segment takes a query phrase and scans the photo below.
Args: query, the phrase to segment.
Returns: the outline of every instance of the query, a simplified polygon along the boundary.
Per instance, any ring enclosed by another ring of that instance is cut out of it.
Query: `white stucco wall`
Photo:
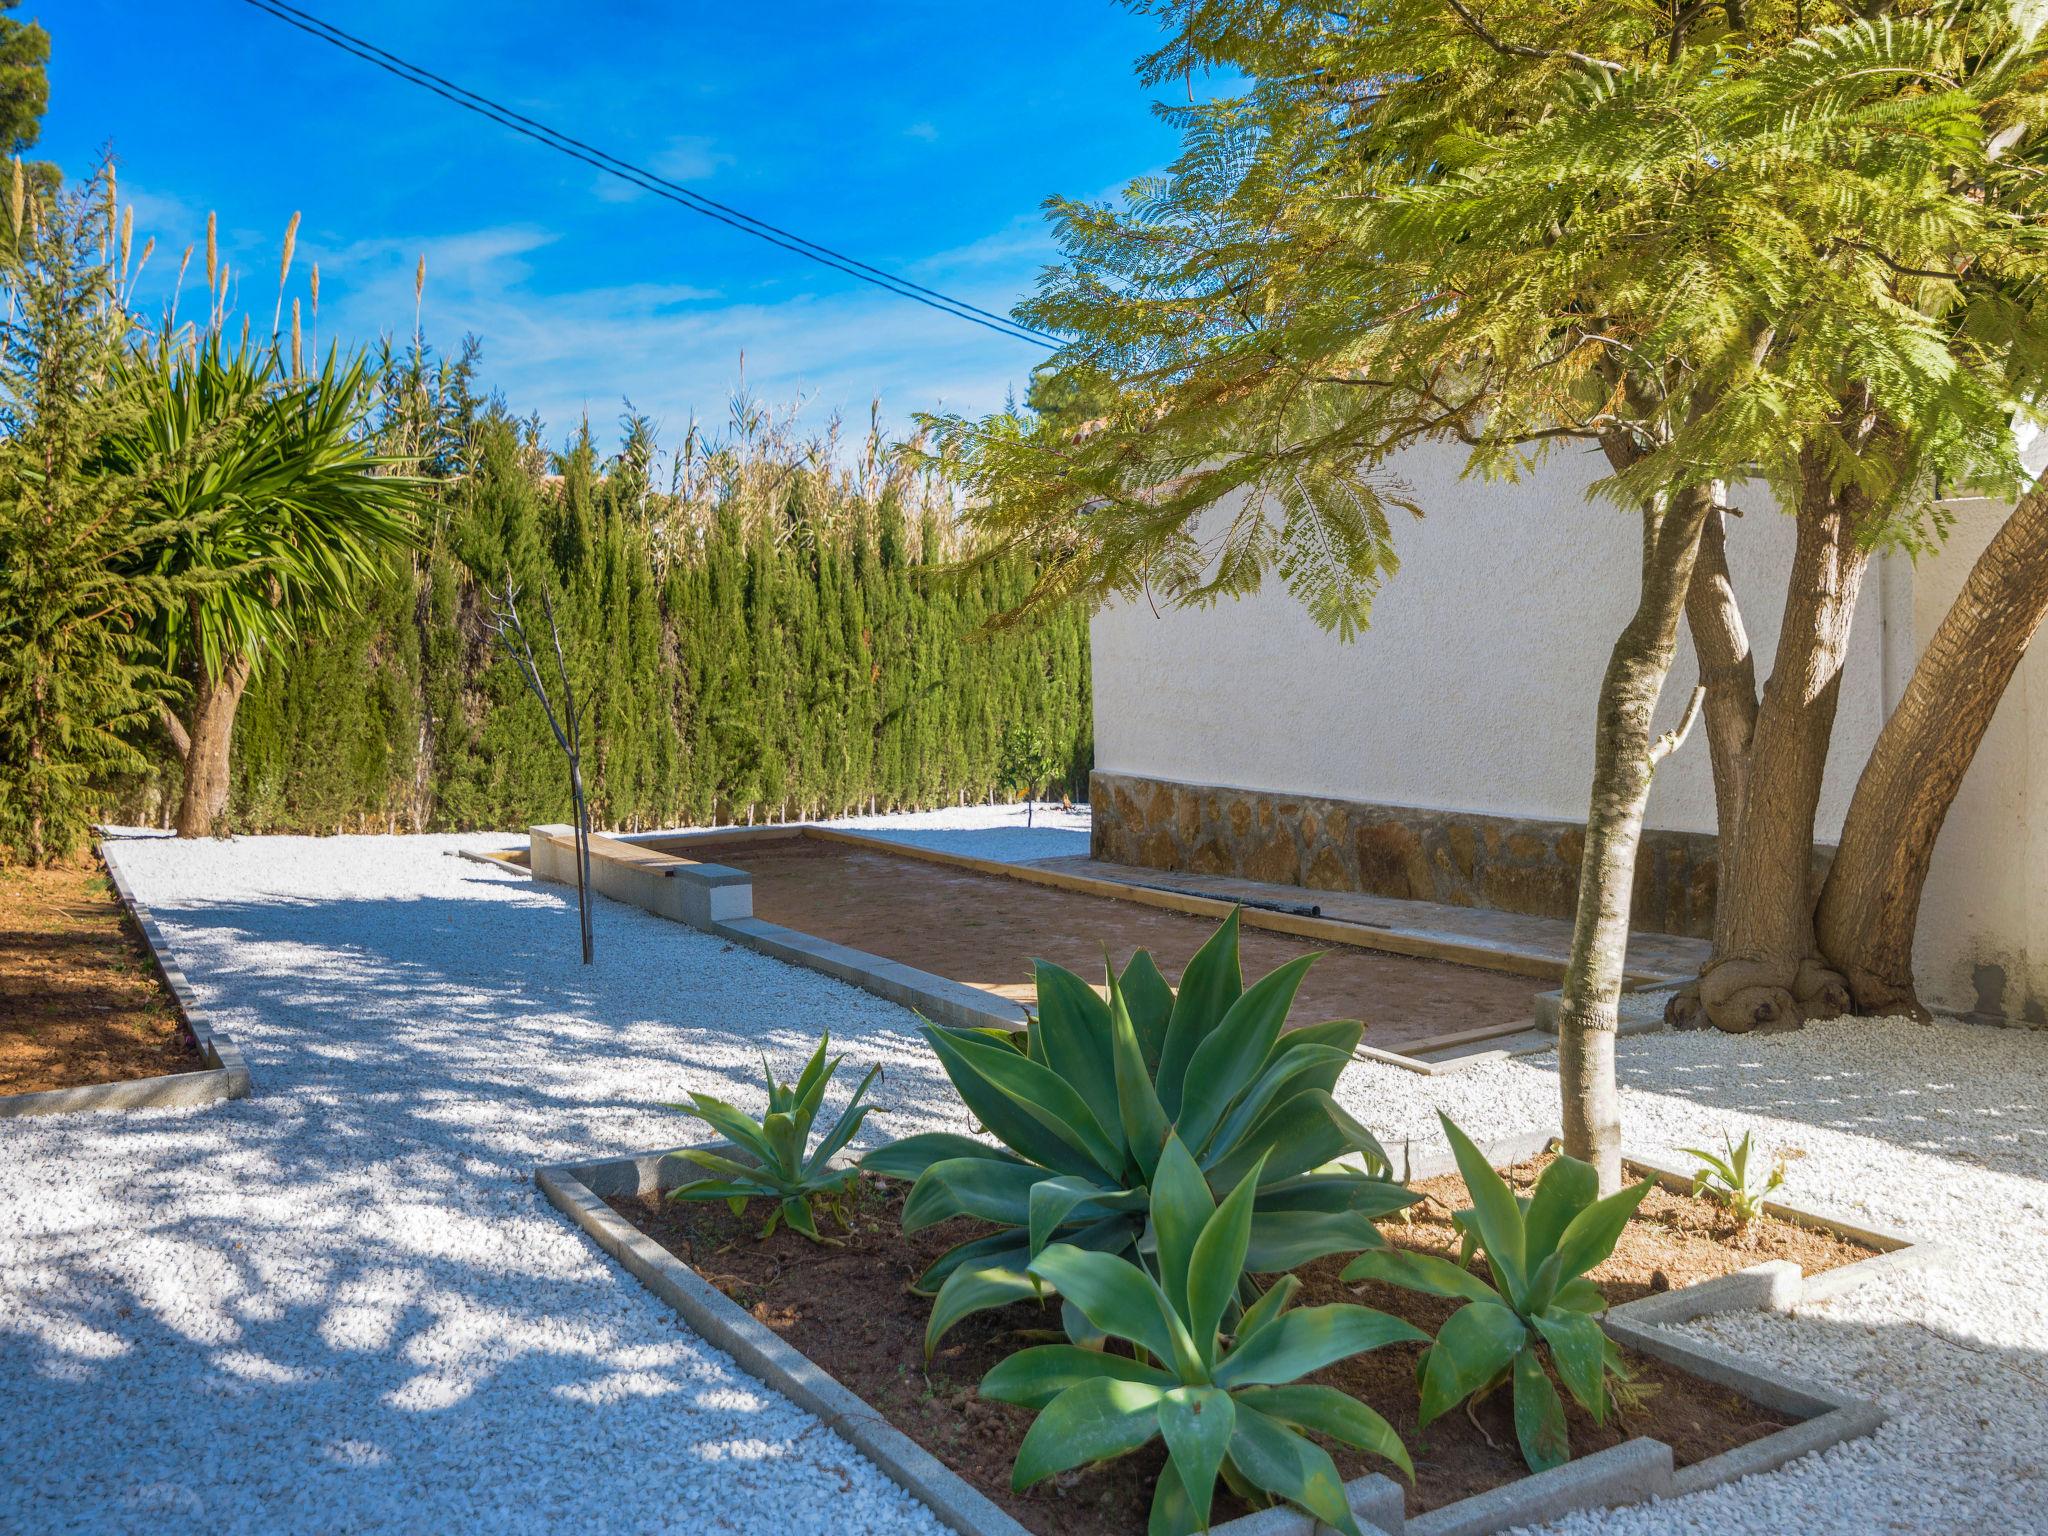
[[[1275,583],[1252,597],[1194,611],[1111,605],[1093,623],[1097,768],[1111,772],[1400,805],[1579,821],[1587,810],[1594,697],[1611,642],[1636,601],[1637,522],[1584,492],[1601,467],[1592,459],[1556,456],[1518,486],[1459,479],[1463,452],[1440,446],[1404,455],[1396,469],[1428,516],[1396,528],[1402,567],[1386,584],[1368,631],[1348,646],[1320,631]],[[1945,830],[1923,917],[1920,968],[1930,1002],[1974,1008],[1973,970],[1995,952],[2017,982],[2034,955],[2033,995],[2048,994],[2048,666],[2039,652],[2024,665]],[[1819,818],[1820,838],[1835,839],[1861,764],[1925,639],[1997,522],[1998,508],[1966,502],[1949,546],[1917,567],[1899,555],[1875,561],[1860,599]],[[1776,644],[1793,524],[1760,493],[1740,500],[1746,515],[1729,525],[1730,561],[1763,677]],[[1702,730],[1660,770],[1648,821],[1659,829],[1714,831],[1711,778]],[[1684,640],[1659,717],[1674,724],[1698,670]]]

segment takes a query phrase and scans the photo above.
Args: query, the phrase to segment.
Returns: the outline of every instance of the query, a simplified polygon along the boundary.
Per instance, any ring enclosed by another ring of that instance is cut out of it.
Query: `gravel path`
[[[0,1136],[0,1531],[940,1531],[934,1520],[836,1438],[698,1341],[542,1202],[529,1181],[535,1163],[668,1145],[692,1133],[660,1103],[703,1088],[758,1107],[757,1050],[788,1061],[827,1027],[855,1062],[885,1061],[876,1132],[896,1136],[947,1124],[951,1096],[898,1007],[610,902],[597,912],[598,965],[576,967],[574,899],[446,853],[502,837],[127,843],[122,857],[194,982],[250,1059],[258,1097],[196,1110],[14,1121]],[[1947,1240],[1965,1262],[1797,1315],[1711,1325],[1720,1341],[1887,1401],[1895,1420],[1875,1438],[1727,1491],[1560,1523],[1570,1533],[2048,1531],[2042,1461],[2048,1433],[2048,1034],[1847,1022],[1786,1037],[1661,1036],[1623,1042],[1632,1142],[1668,1145],[1753,1126],[1765,1147],[1793,1151],[1791,1195]],[[1434,1080],[1362,1064],[1347,1074],[1342,1096],[1389,1137],[1435,1138],[1432,1103],[1470,1125],[1508,1130],[1554,1122],[1555,1079],[1538,1058]],[[1041,857],[1006,816],[994,829],[952,811],[906,831],[998,857]]]

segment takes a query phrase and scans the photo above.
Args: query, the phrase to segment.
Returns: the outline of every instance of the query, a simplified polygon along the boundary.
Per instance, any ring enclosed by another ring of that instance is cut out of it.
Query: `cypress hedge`
[[[587,424],[560,454],[540,448],[539,428],[469,394],[474,348],[450,368],[393,363],[385,436],[408,461],[441,481],[438,516],[422,547],[353,614],[266,657],[235,724],[230,825],[242,832],[509,828],[570,818],[565,769],[539,707],[492,641],[487,621],[509,573],[532,628],[543,585],[554,598],[568,669],[585,717],[585,772],[594,825],[621,830],[801,818],[951,804],[1002,792],[1004,732],[1020,723],[1047,738],[1065,771],[1049,790],[1083,791],[1093,754],[1086,614],[1071,609],[1022,630],[983,626],[1023,600],[1035,580],[1029,560],[963,561],[946,488],[895,466],[873,429],[850,470],[836,440],[801,441],[792,425],[738,396],[730,438],[708,445],[693,430],[659,489],[652,427],[629,415],[621,453],[601,464]],[[130,813],[149,816],[170,791],[161,781],[134,787]]]

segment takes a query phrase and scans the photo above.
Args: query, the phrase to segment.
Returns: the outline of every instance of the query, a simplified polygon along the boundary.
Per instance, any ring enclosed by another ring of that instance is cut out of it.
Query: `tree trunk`
[[[1870,554],[1856,537],[1860,501],[1830,490],[1817,463],[1809,472],[1797,518],[1796,542],[1777,654],[1756,715],[1744,773],[1739,831],[1729,846],[1724,822],[1713,951],[1700,981],[1700,1000],[1711,1023],[1733,1033],[1847,1011],[1850,998],[1841,977],[1818,961],[1813,928],[1814,895],[1810,875],[1815,819],[1856,599]]]
[[[1636,854],[1659,748],[1652,738],[1652,717],[1675,651],[1677,633],[1704,522],[1714,501],[1708,487],[1688,489],[1644,511],[1639,603],[1614,645],[1602,683],[1597,710],[1594,770],[1571,954],[1563,984],[1558,1035],[1564,1151],[1595,1166],[1603,1194],[1620,1188],[1620,1110],[1613,1069],[1619,1000],[1629,935]]]
[[[1821,896],[1817,920],[1818,948],[1843,974],[1859,1012],[1929,1017],[1913,989],[1912,952],[1919,904],[1936,840],[1950,806],[2019,661],[2048,613],[2048,490],[2026,494],[1974,564],[1959,595],[1943,618],[1870,754],[1852,797],[1838,853]]]
[[[175,824],[179,837],[192,838],[212,835],[226,806],[230,788],[230,749],[234,718],[251,673],[247,658],[229,659],[220,677],[209,675],[202,661],[195,684],[190,724],[182,726],[186,742],[183,789]]]

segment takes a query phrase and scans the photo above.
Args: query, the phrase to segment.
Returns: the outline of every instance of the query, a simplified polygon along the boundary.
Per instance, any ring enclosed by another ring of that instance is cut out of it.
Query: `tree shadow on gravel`
[[[1940,1022],[1912,1029],[1903,1052],[1895,1047],[1896,1036],[1806,1031],[1743,1038],[1732,1063],[1719,1053],[1697,1060],[1662,1036],[1656,1046],[1623,1040],[1616,1069],[1624,1087],[1749,1114],[1775,1117],[1948,1158],[1971,1166],[2048,1179],[2048,1032]]]

